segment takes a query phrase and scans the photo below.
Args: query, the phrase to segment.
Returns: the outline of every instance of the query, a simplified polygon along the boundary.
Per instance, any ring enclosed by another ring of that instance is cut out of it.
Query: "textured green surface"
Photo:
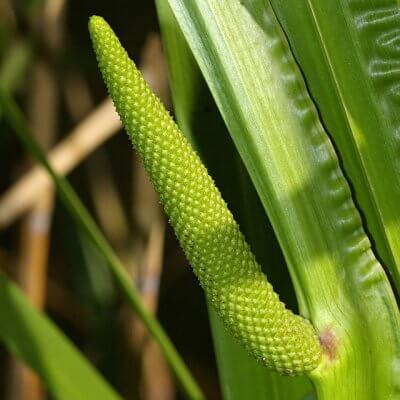
[[[226,333],[221,334],[225,330],[221,320],[213,309],[209,306],[210,319],[212,323],[212,331],[215,344],[217,361],[220,373],[221,388],[224,400],[241,400],[245,399],[258,400],[303,400],[307,396],[313,398],[313,388],[306,375],[296,376],[284,376],[265,368],[260,364],[255,362],[238,343],[232,336]]]
[[[211,303],[232,332],[255,357],[276,370],[290,374],[297,374],[312,370],[317,366],[321,356],[318,340],[312,327],[307,320],[295,315],[284,307],[263,274],[219,192],[200,160],[158,99],[151,91],[109,27],[101,17],[91,17],[89,26],[98,62],[110,94],[134,145],[142,159],[145,167],[158,193],[183,248]]]

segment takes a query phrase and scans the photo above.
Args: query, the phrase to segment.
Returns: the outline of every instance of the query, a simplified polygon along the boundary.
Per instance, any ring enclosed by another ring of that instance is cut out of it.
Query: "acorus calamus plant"
[[[321,358],[321,350],[316,333],[308,321],[286,309],[264,275],[226,204],[202,162],[160,101],[151,90],[109,26],[101,17],[93,16],[88,24],[99,66],[111,97],[133,144],[139,154],[162,203],[184,251],[210,301],[229,329],[256,358],[275,370],[289,374],[301,374],[316,368]]]
[[[111,97],[134,146],[145,166],[179,240],[210,302],[228,329],[253,356],[271,369],[290,375],[306,374],[314,384],[318,400],[385,400],[400,398],[400,321],[398,307],[388,278],[373,250],[358,209],[362,208],[380,255],[397,286],[396,241],[391,208],[385,206],[381,183],[374,175],[371,161],[364,148],[373,153],[376,145],[383,148],[392,140],[367,142],[373,133],[362,135],[372,123],[359,127],[354,117],[360,109],[348,87],[357,87],[373,111],[379,97],[374,91],[378,85],[355,85],[343,71],[330,54],[336,50],[328,26],[318,24],[318,16],[326,16],[332,2],[302,1],[304,9],[295,14],[300,18],[311,18],[309,33],[321,47],[321,54],[306,47],[296,35],[297,17],[286,9],[288,2],[272,1],[159,0],[157,6],[174,84],[180,78],[171,53],[186,56],[184,48],[188,44],[199,66],[267,213],[282,249],[294,284],[302,317],[287,310],[267,280],[215,185],[199,158],[161,103],[152,92],[106,22],[100,17],[91,17],[89,28],[99,66]],[[371,19],[369,10],[356,2],[341,7],[334,19],[344,32],[353,28],[361,32],[381,21]],[[329,90],[315,89],[312,69],[316,52]],[[326,117],[327,106],[321,106],[324,115],[319,115],[308,91],[314,89],[313,96],[337,107],[335,115]],[[362,42],[355,32],[348,44],[360,60],[364,57]],[[398,16],[397,5],[378,13]],[[311,77],[311,87],[305,85],[303,73]],[[352,191],[343,171],[344,167],[354,186]],[[391,44],[390,39],[382,33],[381,43]],[[392,120],[380,126],[383,133]],[[287,38],[296,52],[296,62]],[[339,164],[338,150],[345,161]],[[312,61],[305,59],[302,51],[307,53]],[[385,104],[384,111],[390,110],[390,104]],[[359,197],[354,203],[354,189]]]

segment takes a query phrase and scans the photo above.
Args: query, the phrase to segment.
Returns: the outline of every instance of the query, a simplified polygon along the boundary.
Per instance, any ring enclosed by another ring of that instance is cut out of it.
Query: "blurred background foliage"
[[[53,200],[51,190],[39,190],[46,193],[9,219],[14,210],[6,209],[8,204],[18,204],[18,198],[30,198],[29,181],[7,202],[7,193],[32,167],[32,160],[24,151],[12,131],[2,119],[0,123],[1,208],[0,255],[1,270],[18,282],[36,306],[44,309],[115,388],[126,398],[180,398],[172,378],[161,357],[157,347],[148,340],[143,328],[123,303],[100,256],[74,223],[62,204]],[[132,58],[140,64],[160,96],[168,104],[167,74],[163,58],[157,18],[154,3],[145,1],[121,1],[31,0],[23,1],[1,0],[0,8],[0,86],[15,96],[44,150],[48,150],[68,137],[76,127],[96,110],[96,106],[106,98],[106,92],[98,71],[87,30],[88,17],[93,14],[104,15],[114,27],[118,27],[118,34]],[[69,179],[119,255],[142,291],[146,303],[154,311],[209,399],[219,398],[218,381],[205,301],[201,290],[159,208],[157,200],[137,160],[110,107],[105,107],[102,116],[95,115],[89,132],[82,131],[83,136],[96,135],[96,128],[108,119],[109,140],[99,138],[95,150],[79,158],[79,149],[73,148],[67,162],[74,164]],[[34,375],[18,362],[2,346],[0,361],[0,399],[47,399],[46,390]],[[157,391],[157,386],[163,397],[145,391]]]

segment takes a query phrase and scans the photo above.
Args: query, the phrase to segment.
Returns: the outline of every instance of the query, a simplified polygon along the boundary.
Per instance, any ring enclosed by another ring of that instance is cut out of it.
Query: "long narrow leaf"
[[[283,261],[274,247],[266,224],[260,223],[266,219],[262,207],[254,202],[256,195],[247,175],[240,172],[242,166],[223,123],[192,55],[167,2],[158,0],[156,4],[169,65],[170,80],[175,113],[179,126],[199,152],[209,171],[240,224],[241,228],[260,261],[272,257],[278,264]],[[285,379],[261,366],[240,347],[223,326],[217,314],[210,306],[209,312],[220,377],[223,399],[230,400],[250,399],[255,400],[284,400],[288,399],[299,400],[313,390],[306,377],[301,377]],[[288,286],[283,283],[283,278],[287,278],[284,268],[276,268],[275,274],[268,274],[276,288]],[[256,219],[260,224],[253,224],[251,219]]]
[[[288,36],[296,57],[302,68],[314,98],[317,102],[323,119],[339,150],[361,206],[379,253],[388,268],[399,291],[400,287],[400,219],[398,208],[400,201],[400,168],[398,162],[400,115],[398,111],[400,102],[399,79],[400,34],[398,28],[400,21],[400,11],[396,0],[359,1],[337,0],[302,0],[293,2],[271,0]]]
[[[170,4],[211,90],[238,149],[251,176],[277,235],[289,266],[302,312],[310,317],[319,332],[325,351],[324,364],[310,375],[316,385],[319,398],[354,399],[391,398],[397,391],[399,376],[395,367],[399,351],[399,314],[391,288],[384,272],[374,255],[351,196],[351,192],[340,168],[335,151],[320,122],[284,35],[269,3],[260,0],[220,2],[216,0],[169,0]]]
[[[99,399],[106,400],[116,400],[121,398],[84,358],[64,335],[59,331],[57,327],[40,312],[34,309],[17,286],[0,273],[0,338],[12,352],[23,360],[38,373],[54,397],[63,400],[95,400]]]

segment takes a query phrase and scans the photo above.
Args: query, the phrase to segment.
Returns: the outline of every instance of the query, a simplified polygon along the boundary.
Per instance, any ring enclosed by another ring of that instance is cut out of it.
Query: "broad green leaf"
[[[49,390],[55,398],[69,400],[88,400],[92,399],[117,400],[119,396],[85,359],[76,349],[73,345],[54,324],[41,313],[32,307],[18,287],[0,273],[0,338],[13,353],[20,358],[38,373]]]
[[[400,202],[400,168],[398,163],[400,122],[399,107],[400,103],[399,68],[400,46],[400,11],[396,0],[355,1],[341,0],[302,0],[293,2],[271,0],[287,34],[296,57],[302,68],[307,82],[325,123],[337,146],[365,217],[379,254],[390,272],[398,291],[400,290],[400,215],[398,211]]]
[[[137,314],[159,346],[183,390],[187,397],[194,400],[202,399],[203,395],[177,351],[159,323],[145,308],[135,287],[132,283],[122,264],[108,243],[68,181],[56,173],[50,165],[42,151],[28,130],[24,116],[14,101],[9,96],[0,93],[0,105],[7,121],[13,129],[22,143],[46,170],[51,177],[57,189],[58,194],[83,232],[87,234],[96,248],[105,259],[117,285],[129,305]]]
[[[271,241],[266,224],[252,224],[251,220],[265,221],[265,216],[260,206],[254,204],[255,194],[247,175],[239,170],[243,168],[230,141],[229,136],[210,96],[203,79],[176,21],[167,3],[161,0],[156,2],[165,47],[169,63],[169,71],[175,112],[179,125],[199,152],[234,214],[259,260],[273,258],[278,263],[283,261]],[[301,399],[313,390],[305,377],[285,379],[261,366],[245,352],[226,330],[213,310],[209,308],[211,324],[223,395],[225,400],[256,399]],[[290,287],[284,279],[288,277],[284,270],[276,268],[276,273],[268,276],[280,287]],[[290,295],[284,296],[290,300]]]
[[[371,250],[370,243],[363,229],[360,216],[353,202],[350,189],[343,175],[333,146],[320,121],[284,35],[269,3],[260,0],[220,2],[216,0],[169,0],[172,9],[207,82],[273,225],[290,270],[302,313],[310,318],[318,331],[325,350],[324,363],[309,375],[315,383],[319,399],[364,399],[391,398],[399,395],[398,355],[400,351],[399,338],[399,313],[390,285],[382,268]]]

